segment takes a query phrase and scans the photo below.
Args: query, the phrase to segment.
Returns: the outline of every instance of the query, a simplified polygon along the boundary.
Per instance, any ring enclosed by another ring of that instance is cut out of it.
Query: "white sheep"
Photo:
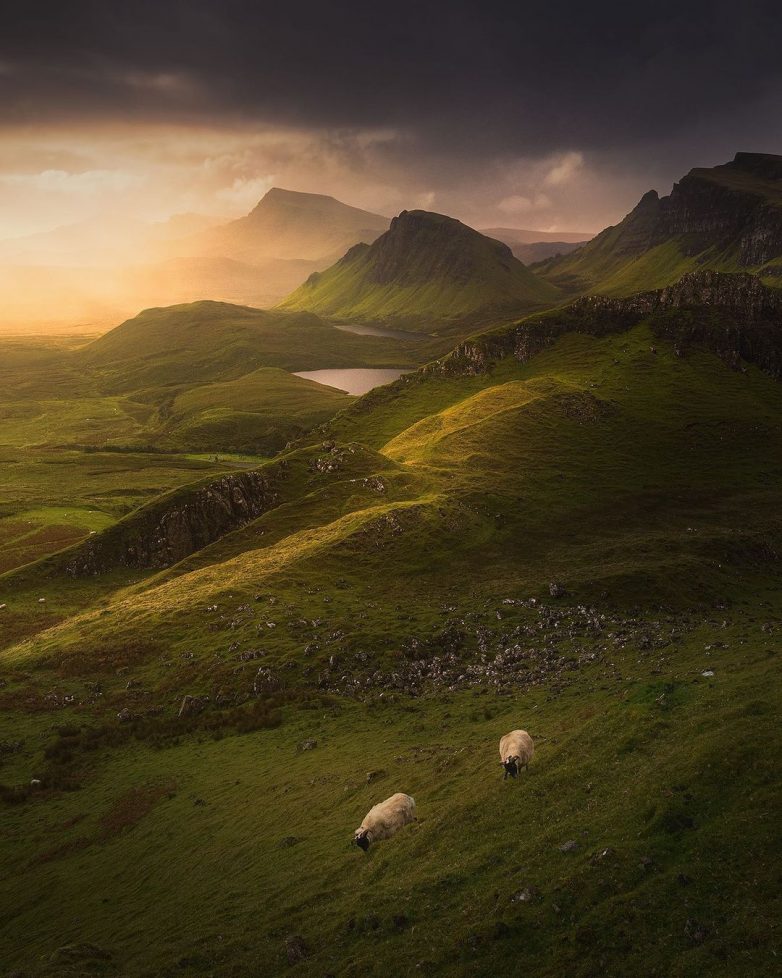
[[[354,841],[362,850],[367,851],[371,843],[391,838],[400,828],[409,823],[416,820],[416,804],[412,797],[404,793],[399,792],[371,808],[354,834]]]
[[[501,737],[499,744],[500,762],[504,769],[504,781],[509,775],[515,779],[523,766],[527,770],[534,753],[534,744],[530,735],[525,730],[515,730]]]

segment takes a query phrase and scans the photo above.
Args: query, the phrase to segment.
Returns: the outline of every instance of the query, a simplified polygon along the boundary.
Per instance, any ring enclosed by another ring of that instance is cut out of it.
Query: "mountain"
[[[711,168],[695,168],[674,186],[670,196],[660,198],[655,190],[649,191],[619,225],[606,229],[574,253],[547,261],[535,271],[570,295],[592,291],[621,296],[670,284],[689,271],[705,267],[721,271],[756,271],[770,284],[782,284],[782,156],[738,152],[732,162]]]
[[[405,211],[392,220],[389,230],[370,245],[357,245],[327,271],[314,274],[279,306],[283,309],[309,310],[329,318],[383,322],[394,321],[411,326],[431,321],[477,320],[513,315],[557,301],[558,288],[542,281],[516,259],[507,245],[486,236],[450,217],[421,210]]]
[[[526,265],[532,265],[552,257],[569,254],[580,247],[580,243],[575,243],[559,241],[546,241],[527,244],[518,244],[512,247],[513,255]]]
[[[167,221],[154,224],[110,215],[18,239],[0,241],[0,277],[5,302],[0,310],[0,327],[25,332],[34,324],[67,328],[80,323],[90,330],[103,328],[146,307],[203,300],[216,300],[268,307],[277,303],[315,272],[328,266],[358,242],[371,242],[388,227],[388,219],[344,204],[331,197],[272,188],[247,217],[227,223],[197,214],[175,215]]]
[[[270,259],[301,259],[328,264],[358,242],[370,243],[388,228],[388,218],[347,205],[329,196],[273,188],[267,192],[258,204],[247,216],[210,230],[181,244],[188,254],[219,256],[253,264]]]
[[[12,926],[0,928],[0,958],[32,978],[173,975],[390,975],[686,976],[771,975],[778,971],[780,702],[782,386],[775,377],[782,329],[781,295],[750,276],[706,271],[638,298],[592,297],[467,340],[452,355],[357,401],[278,458],[180,483],[70,549],[2,578],[1,801],[8,830],[0,835],[0,903],[13,908]],[[419,820],[365,855],[349,842],[369,807],[398,789],[415,795]],[[536,757],[519,781],[503,783],[497,757],[498,737],[521,725],[536,739]],[[32,434],[52,407],[35,400],[6,413],[2,435],[25,419]],[[231,396],[211,389],[180,407],[188,418]],[[119,460],[118,491],[136,477],[136,457]],[[34,476],[64,481],[61,459]],[[96,484],[107,462],[100,456],[88,476]],[[99,407],[90,387],[87,418]]]
[[[507,244],[513,252],[514,256],[525,265],[530,265],[555,256],[568,254],[589,240],[595,235],[585,232],[545,232],[530,230],[498,227],[498,228],[481,229],[481,233]]]
[[[480,233],[504,242],[513,249],[519,245],[551,243],[556,244],[566,243],[571,244],[581,244],[594,237],[594,232],[567,232],[563,231],[551,232],[536,230],[500,227],[480,228]]]

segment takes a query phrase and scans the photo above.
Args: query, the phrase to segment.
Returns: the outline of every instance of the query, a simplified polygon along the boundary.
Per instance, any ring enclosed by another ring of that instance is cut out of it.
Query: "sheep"
[[[509,775],[515,779],[522,767],[528,769],[529,763],[533,756],[534,750],[534,744],[530,735],[525,730],[515,730],[501,737],[499,744],[500,762],[504,769],[504,781]]]
[[[399,792],[371,808],[354,834],[354,843],[366,852],[371,843],[391,838],[400,828],[409,823],[416,820],[416,804],[412,797],[404,793]]]

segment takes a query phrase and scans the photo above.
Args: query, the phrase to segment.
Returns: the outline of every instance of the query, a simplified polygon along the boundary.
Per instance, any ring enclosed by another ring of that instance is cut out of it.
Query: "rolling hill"
[[[310,313],[271,312],[225,303],[205,301],[194,303],[146,310],[90,343],[75,355],[85,368],[100,376],[101,389],[114,392],[210,383],[235,379],[262,367],[273,367],[290,371],[363,366],[404,367],[411,364],[410,358],[399,341],[385,337],[361,336],[337,329]]]
[[[452,218],[420,210],[404,211],[392,221],[390,229],[370,245],[357,245],[327,271],[313,275],[280,305],[280,309],[305,310],[336,319],[399,323],[414,328],[426,323],[488,320],[510,316],[557,302],[557,288],[540,280],[517,260],[506,245],[483,235]]]
[[[765,154],[737,153],[733,161],[718,167],[694,169],[674,186],[670,196],[660,198],[655,190],[649,191],[619,225],[606,229],[574,253],[546,261],[535,270],[548,281],[570,295],[591,292],[622,296],[671,284],[688,271],[706,268],[722,271],[755,271],[771,285],[782,283],[782,157]]]
[[[0,579],[3,613],[0,703],[3,817],[1,898],[10,910],[0,933],[0,956],[35,978],[101,973],[125,977],[278,974],[535,974],[541,978],[643,975],[714,978],[774,973],[779,913],[778,860],[780,676],[775,641],[782,619],[780,484],[782,476],[781,296],[751,276],[707,272],[632,299],[592,297],[465,340],[451,355],[361,399],[273,461],[175,489],[78,545]],[[351,834],[371,804],[398,789],[415,794],[420,821],[365,855],[350,847]],[[496,758],[498,735],[523,724],[538,747],[528,775],[504,785]]]

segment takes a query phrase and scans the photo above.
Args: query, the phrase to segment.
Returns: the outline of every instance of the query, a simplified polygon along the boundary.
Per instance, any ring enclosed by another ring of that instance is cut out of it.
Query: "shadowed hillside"
[[[536,269],[540,275],[569,294],[593,291],[621,296],[670,284],[687,271],[706,268],[722,271],[755,271],[770,284],[779,284],[782,273],[782,156],[738,152],[733,161],[718,167],[694,169],[675,185],[670,196],[660,198],[656,191],[649,191],[619,225],[610,227],[574,253],[549,260]]]

